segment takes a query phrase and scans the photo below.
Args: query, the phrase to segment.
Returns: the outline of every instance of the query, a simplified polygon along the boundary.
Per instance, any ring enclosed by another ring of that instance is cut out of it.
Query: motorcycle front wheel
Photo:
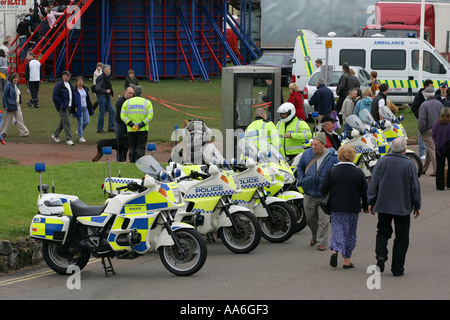
[[[86,266],[90,258],[90,254],[86,251],[80,250],[71,250],[71,248],[58,242],[47,241],[43,243],[42,248],[43,258],[46,263],[51,269],[60,274],[64,275],[73,273],[68,271],[70,267],[77,266],[81,270]]]
[[[230,250],[235,253],[249,253],[257,247],[261,238],[261,231],[257,219],[252,213],[243,211],[234,213],[230,216],[233,220],[233,225],[228,227],[222,227],[217,231],[224,245]]]
[[[292,236],[294,232],[297,219],[293,208],[287,203],[274,202],[276,203],[269,204],[268,206],[272,214],[273,218],[269,217],[259,218],[259,220],[263,238],[271,242],[283,242],[287,240]]]
[[[199,271],[205,263],[207,255],[207,249],[206,242],[202,236],[194,229],[179,229],[173,232],[177,238],[180,245],[179,249],[176,244],[169,246],[163,246],[159,248],[160,259],[167,270],[178,276],[189,276]]]

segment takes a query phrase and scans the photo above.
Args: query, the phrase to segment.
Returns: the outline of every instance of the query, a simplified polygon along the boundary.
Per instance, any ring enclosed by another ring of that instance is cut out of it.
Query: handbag
[[[328,191],[322,198],[319,203],[319,204],[321,208],[325,214],[330,215],[330,191]],[[331,175],[334,167],[333,166],[330,172],[330,181],[331,179]]]

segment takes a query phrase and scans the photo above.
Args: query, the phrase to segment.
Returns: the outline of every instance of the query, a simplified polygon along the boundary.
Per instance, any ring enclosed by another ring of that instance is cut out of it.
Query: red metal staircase
[[[33,48],[32,51],[40,62],[42,66],[51,54],[63,43],[63,39],[67,43],[70,30],[72,30],[75,25],[89,7],[95,0],[73,0],[64,11],[64,15],[59,16],[55,23],[55,27],[48,31]],[[27,61],[26,59],[22,60],[20,58],[20,53],[27,48],[28,44],[38,33],[40,29],[39,25],[21,48],[18,46],[13,52],[13,56],[15,60],[12,70],[20,74],[20,81],[24,83],[25,68]],[[68,64],[69,60],[67,57],[66,62],[67,62],[66,67],[68,70]],[[69,53],[66,49],[66,56],[69,57]],[[17,41],[18,35],[15,39],[12,44]]]

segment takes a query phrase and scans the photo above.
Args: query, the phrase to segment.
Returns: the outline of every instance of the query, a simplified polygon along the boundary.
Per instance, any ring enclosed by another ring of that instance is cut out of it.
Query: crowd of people
[[[75,77],[75,84],[71,83],[71,73],[66,70],[61,73],[61,80],[54,85],[52,99],[60,120],[51,137],[56,144],[61,142],[60,135],[63,130],[66,140],[66,144],[71,146],[75,145],[71,124],[71,117],[75,117],[77,121],[77,128],[75,132],[80,143],[87,142],[83,134],[90,123],[90,118],[98,107],[97,133],[115,132],[117,141],[117,162],[126,162],[128,153],[130,162],[134,162],[141,156],[145,154],[149,124],[153,117],[153,108],[151,102],[146,99],[142,98],[143,89],[136,77],[133,70],[129,70],[128,75],[124,83],[125,91],[124,95],[117,100],[114,110],[111,100],[114,94],[110,78],[111,66],[99,62],[93,76],[93,84],[90,89],[84,85],[84,78],[80,76]],[[29,137],[30,133],[24,122],[21,106],[22,102],[22,89],[19,85],[19,73],[7,74],[8,80],[2,88],[2,95],[3,115],[0,128],[0,143],[5,144],[4,138],[8,136],[7,132],[11,123],[16,124],[21,137]],[[32,99],[27,103],[30,108],[39,108],[39,86],[42,80],[42,67],[30,49],[26,56],[27,61],[25,71],[26,87]],[[105,113],[109,114],[106,131],[104,129]]]

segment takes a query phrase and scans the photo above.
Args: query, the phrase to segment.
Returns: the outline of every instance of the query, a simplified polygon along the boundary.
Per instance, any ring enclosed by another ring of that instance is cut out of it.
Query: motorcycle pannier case
[[[64,242],[66,239],[69,228],[70,222],[70,218],[66,216],[52,216],[37,214],[33,219],[30,228],[30,236],[33,238],[43,240],[48,240]]]

